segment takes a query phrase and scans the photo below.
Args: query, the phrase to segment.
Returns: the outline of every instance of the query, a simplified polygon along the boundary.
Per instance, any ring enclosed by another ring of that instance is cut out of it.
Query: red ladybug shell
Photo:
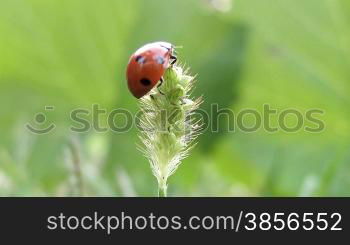
[[[137,98],[140,98],[149,92],[160,80],[169,66],[171,57],[173,57],[173,45],[169,43],[165,42],[153,42],[145,45],[140,48],[131,56],[128,64],[126,73],[129,91]]]

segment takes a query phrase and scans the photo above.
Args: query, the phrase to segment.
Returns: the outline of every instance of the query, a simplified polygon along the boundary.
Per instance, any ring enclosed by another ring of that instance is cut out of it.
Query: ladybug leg
[[[171,64],[172,65],[174,65],[177,61],[177,57],[173,55],[172,56],[171,54],[170,59],[172,59]]]
[[[163,83],[164,81],[162,77],[160,78],[160,82],[157,86],[158,92],[163,95],[165,95],[159,88]]]

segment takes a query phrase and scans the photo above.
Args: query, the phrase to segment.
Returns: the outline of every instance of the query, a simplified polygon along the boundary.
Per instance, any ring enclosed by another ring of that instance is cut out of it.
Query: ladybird
[[[136,98],[140,98],[147,94],[147,93],[159,83],[158,87],[162,84],[163,80],[162,78],[166,70],[177,61],[175,54],[174,46],[170,43],[166,42],[154,42],[145,45],[140,48],[131,56],[127,66],[126,75],[127,79],[128,87],[130,91]]]

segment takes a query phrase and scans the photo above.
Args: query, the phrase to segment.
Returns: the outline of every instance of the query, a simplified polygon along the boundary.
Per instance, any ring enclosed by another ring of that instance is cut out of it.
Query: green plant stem
[[[159,183],[158,186],[158,197],[167,197],[167,186],[166,182],[161,182],[163,183]]]
[[[82,172],[81,167],[81,162],[79,153],[79,149],[77,143],[72,138],[69,145],[69,147],[71,151],[73,167],[73,172],[75,179],[76,177],[77,185],[77,194],[80,196],[84,196],[84,184]]]

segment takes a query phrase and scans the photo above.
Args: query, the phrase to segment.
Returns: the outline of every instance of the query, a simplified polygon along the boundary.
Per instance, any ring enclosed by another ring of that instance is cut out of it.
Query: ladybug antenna
[[[176,56],[178,54],[177,49],[182,49],[183,48],[182,44],[181,46],[173,46],[173,51]]]

